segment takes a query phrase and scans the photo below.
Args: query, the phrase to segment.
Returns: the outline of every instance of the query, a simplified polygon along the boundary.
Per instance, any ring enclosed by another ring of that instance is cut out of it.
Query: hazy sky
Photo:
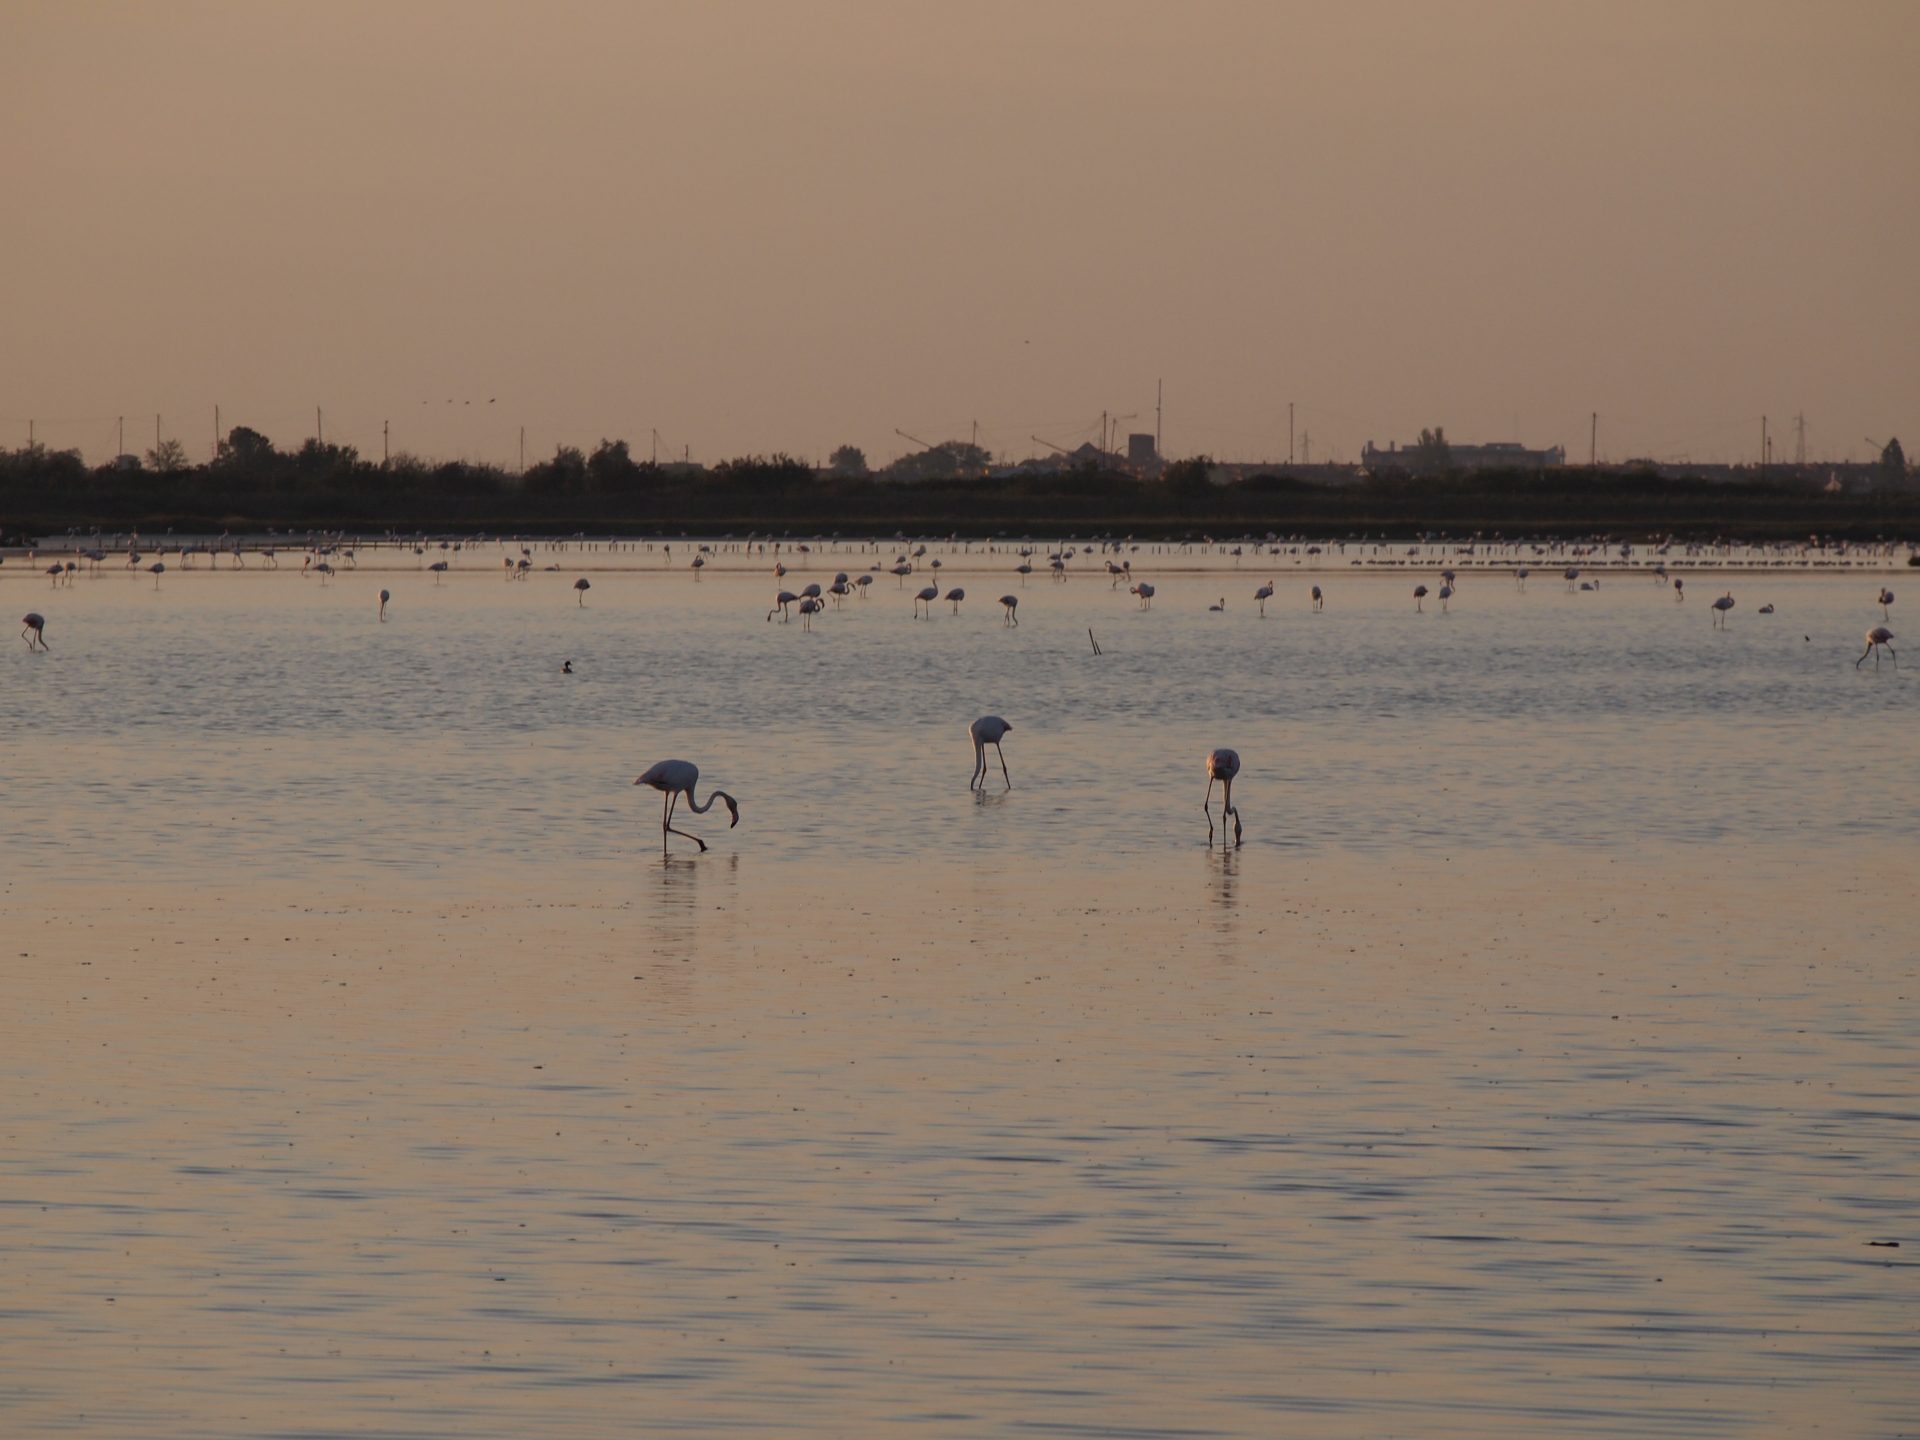
[[[377,456],[386,419],[397,450],[513,461],[522,424],[530,457],[622,436],[644,457],[653,431],[699,460],[780,448],[812,458],[851,440],[877,463],[923,440],[968,437],[1015,457],[1093,437],[1103,408],[1152,430],[1156,380],[1164,377],[1166,451],[1285,457],[1289,400],[1319,460],[1443,424],[1451,437],[1565,444],[1582,461],[1596,409],[1603,457],[1752,459],[1765,413],[1786,459],[1803,411],[1811,456],[1866,454],[1866,436],[1920,446],[1920,3],[1275,3],[1271,0],[960,3],[91,3],[0,0],[0,445],[38,438],[105,459],[124,413],[130,449],[151,445],[154,414],[201,459],[213,441],[213,411],[297,445],[324,406],[328,435]]]

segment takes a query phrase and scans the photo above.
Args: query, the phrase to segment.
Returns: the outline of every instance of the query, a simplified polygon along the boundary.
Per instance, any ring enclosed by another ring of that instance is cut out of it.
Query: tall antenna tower
[[[1796,435],[1795,458],[1795,466],[1804,466],[1806,462],[1806,424],[1804,414],[1796,414],[1795,421]]]

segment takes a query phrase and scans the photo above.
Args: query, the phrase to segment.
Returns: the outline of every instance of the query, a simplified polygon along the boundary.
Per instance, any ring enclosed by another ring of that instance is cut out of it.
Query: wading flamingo
[[[1004,616],[1003,625],[1011,627],[1017,626],[1018,622],[1016,612],[1019,601],[1017,596],[1009,594],[999,598],[999,602],[1004,608]]]
[[[1002,765],[1006,788],[1011,790],[1011,780],[1000,744],[1004,736],[1012,727],[1009,722],[999,716],[987,715],[977,719],[969,725],[969,735],[976,753],[976,761],[969,789],[983,788],[986,771],[984,749],[989,743],[994,747]]]
[[[383,589],[379,593],[379,600],[378,617],[379,621],[384,622],[386,615],[386,610],[391,597],[389,590]]]
[[[1727,614],[1734,606],[1735,602],[1730,592],[1713,601],[1711,607],[1715,613],[1715,627],[1724,629]]]
[[[573,588],[577,591],[579,607],[584,608],[584,595],[590,587],[588,578],[582,577],[575,581]]]
[[[738,825],[739,808],[734,798],[724,791],[712,790],[704,805],[695,801],[694,792],[699,776],[698,766],[686,760],[665,760],[655,764],[634,781],[634,785],[648,785],[664,794],[662,827],[663,854],[667,847],[667,835],[671,833],[694,839],[702,854],[709,848],[701,838],[671,826],[671,820],[681,795],[685,795],[689,809],[696,814],[705,814],[717,799],[725,803],[731,815],[730,828]]]
[[[1207,795],[1203,803],[1203,811],[1207,816],[1209,827],[1209,846],[1213,842],[1214,829],[1210,805],[1212,789],[1216,781],[1223,783],[1223,806],[1221,816],[1221,829],[1223,844],[1226,818],[1231,815],[1234,826],[1234,841],[1237,847],[1241,842],[1241,824],[1238,812],[1231,802],[1232,784],[1240,769],[1240,760],[1236,751],[1226,748],[1218,748],[1209,753],[1206,763],[1209,779]]]
[[[37,648],[41,650],[49,649],[44,639],[45,618],[37,612],[29,612],[23,618],[22,638],[27,641],[30,651]]]
[[[1857,669],[1870,652],[1876,660],[1876,670],[1879,667],[1878,649],[1884,646],[1894,658],[1895,668],[1897,668],[1897,653],[1890,643],[1895,634],[1884,624],[1866,632],[1867,648],[1855,663]]]

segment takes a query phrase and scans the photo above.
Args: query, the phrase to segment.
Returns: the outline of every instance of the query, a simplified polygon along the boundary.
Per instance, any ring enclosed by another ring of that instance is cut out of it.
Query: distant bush
[[[784,453],[776,453],[769,455],[749,455],[721,461],[711,467],[711,476],[716,483],[733,486],[765,489],[810,485],[815,477],[811,465]]]

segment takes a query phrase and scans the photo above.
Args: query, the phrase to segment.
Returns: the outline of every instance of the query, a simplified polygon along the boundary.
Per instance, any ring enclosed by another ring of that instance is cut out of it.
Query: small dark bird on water
[[[574,673],[571,659],[563,661],[562,673],[570,675]]]

